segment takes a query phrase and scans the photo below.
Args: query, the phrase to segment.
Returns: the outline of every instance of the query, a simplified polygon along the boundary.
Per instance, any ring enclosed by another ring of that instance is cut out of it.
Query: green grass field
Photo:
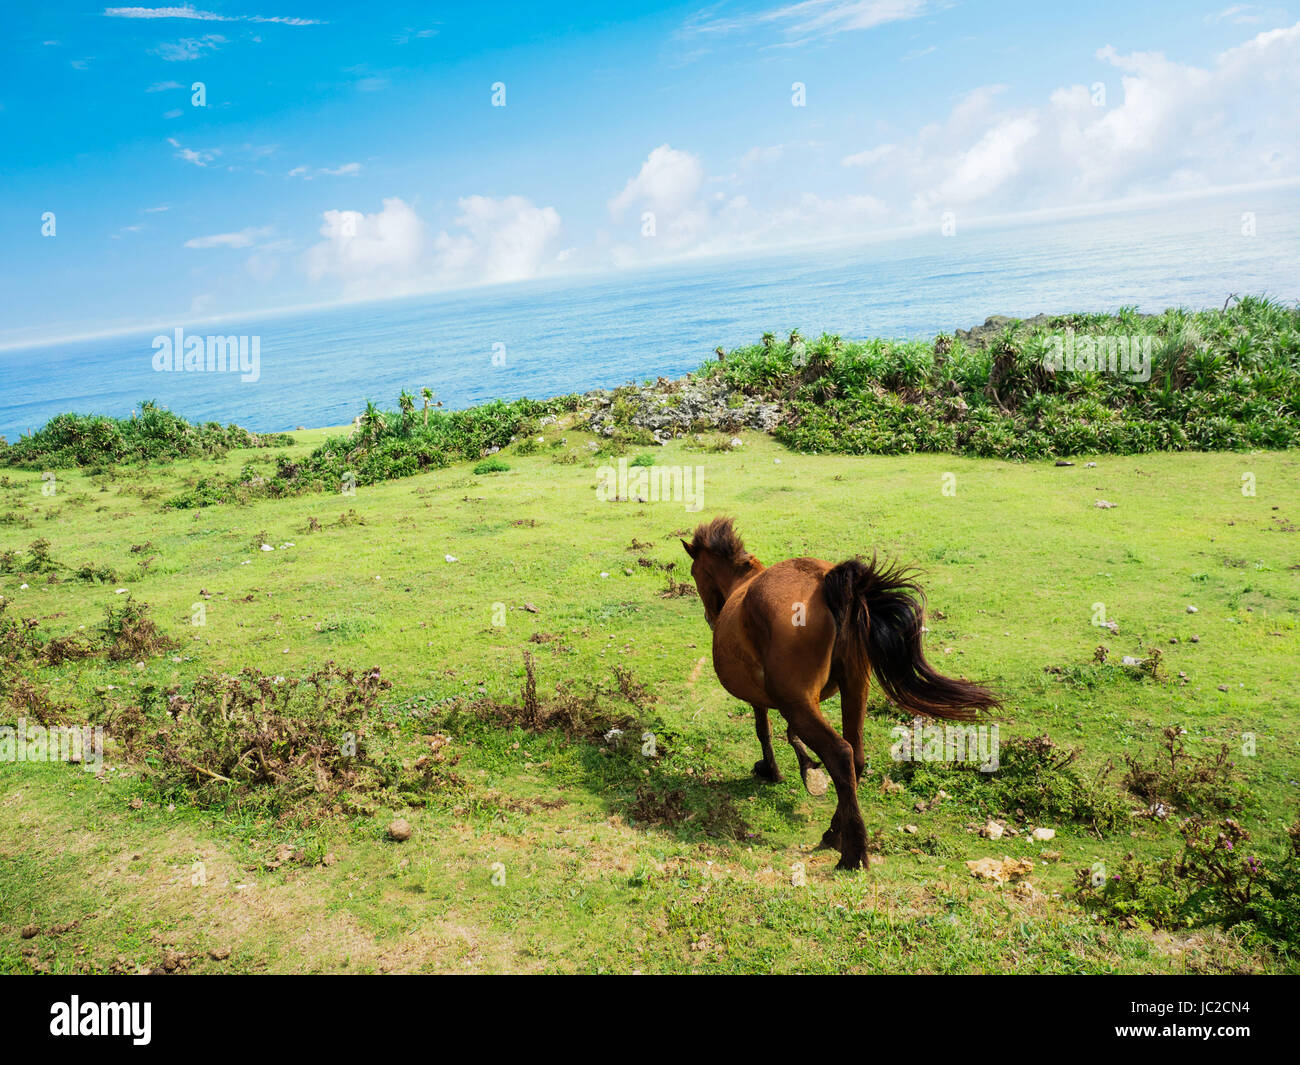
[[[177,512],[161,505],[200,475],[233,474],[257,455],[116,470],[111,476],[62,471],[50,496],[39,472],[11,470],[0,481],[0,548],[21,553],[43,536],[61,577],[0,575],[10,614],[35,618],[49,635],[94,628],[125,587],[181,647],[136,663],[93,658],[39,671],[54,694],[91,714],[99,698],[186,683],[210,670],[303,674],[328,661],[383,670],[398,730],[417,712],[449,734],[463,783],[432,795],[423,808],[276,816],[257,803],[194,804],[166,793],[110,739],[102,777],[68,765],[0,762],[0,971],[331,971],[1266,972],[1298,969],[1297,954],[1215,926],[1162,931],[1100,922],[1068,897],[1078,868],[1175,851],[1175,825],[1141,818],[1102,838],[1082,823],[1051,822],[1051,843],[978,837],[988,812],[961,796],[918,811],[931,790],[882,788],[896,715],[873,695],[862,802],[868,830],[882,833],[870,872],[834,873],[836,853],[815,850],[834,803],[803,791],[789,746],[777,744],[787,780],[765,785],[749,772],[758,754],[750,711],[719,688],[709,660],[710,636],[698,598],[661,596],[669,575],[637,557],[690,569],[677,538],[716,513],[734,515],[750,549],[767,564],[797,554],[837,559],[872,550],[918,563],[930,601],[928,653],[941,669],[987,684],[1005,696],[1001,742],[1044,734],[1081,754],[1089,778],[1111,760],[1154,755],[1162,727],[1180,723],[1197,752],[1254,741],[1254,754],[1236,759],[1253,799],[1238,816],[1259,841],[1281,840],[1300,809],[1300,550],[1300,457],[1294,452],[1097,455],[1095,468],[934,456],[801,456],[754,432],[729,454],[675,444],[653,449],[656,465],[703,468],[703,510],[672,502],[601,502],[587,433],[550,427],[537,454],[501,453],[510,470],[475,476],[470,463],[356,490]],[[438,716],[433,704],[459,695],[517,699],[528,649],[544,693],[560,681],[613,685],[612,666],[627,667],[652,693],[663,756],[648,759],[561,736]],[[965,861],[1002,855],[1033,858],[1032,890],[975,880]],[[1155,678],[1118,664],[1156,647],[1164,656]],[[637,818],[648,793],[678,810],[654,824]],[[85,563],[114,571],[104,584],[70,576]],[[297,433],[289,455],[306,455],[325,433]],[[408,842],[385,838],[393,816],[411,822]]]

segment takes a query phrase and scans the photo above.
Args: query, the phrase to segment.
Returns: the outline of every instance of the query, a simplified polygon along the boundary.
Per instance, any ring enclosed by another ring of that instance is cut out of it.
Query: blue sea
[[[1300,211],[1294,191],[1185,201],[1158,211],[1134,210],[1029,224],[959,228],[953,237],[932,233],[766,254],[687,262],[599,276],[572,277],[211,323],[175,321],[186,333],[260,336],[260,378],[246,383],[236,374],[156,372],[153,340],[160,330],[0,351],[0,433],[12,441],[64,410],[125,416],[143,399],[152,399],[194,421],[234,422],[258,431],[345,424],[370,400],[391,409],[401,388],[431,387],[447,407],[460,408],[494,398],[545,397],[663,375],[679,376],[712,357],[712,349],[756,341],[765,330],[908,338],[968,327],[995,313],[1026,317],[1039,312],[1110,311],[1133,304],[1143,311],[1222,306],[1229,293],[1265,294],[1292,304],[1300,297]],[[1255,234],[1243,234],[1243,213],[1255,214]]]

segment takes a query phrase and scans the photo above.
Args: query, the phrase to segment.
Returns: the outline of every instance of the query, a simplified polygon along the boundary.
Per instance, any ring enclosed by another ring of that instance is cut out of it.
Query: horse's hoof
[[[843,855],[836,866],[836,870],[847,871],[855,871],[869,868],[869,858],[865,853],[859,856]]]
[[[757,777],[763,780],[774,783],[783,780],[781,774],[778,768],[771,766],[764,760],[760,760],[754,764],[753,770],[753,774]]]

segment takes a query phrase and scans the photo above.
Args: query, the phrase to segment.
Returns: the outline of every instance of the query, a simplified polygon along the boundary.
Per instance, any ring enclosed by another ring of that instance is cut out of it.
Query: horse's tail
[[[835,656],[846,668],[863,677],[872,671],[887,696],[905,711],[956,720],[973,720],[979,711],[999,706],[999,699],[988,690],[973,683],[941,675],[925,660],[921,638],[926,597],[912,575],[902,566],[879,565],[874,556],[869,564],[858,557],[841,563],[827,573],[823,588],[824,599],[837,624]]]

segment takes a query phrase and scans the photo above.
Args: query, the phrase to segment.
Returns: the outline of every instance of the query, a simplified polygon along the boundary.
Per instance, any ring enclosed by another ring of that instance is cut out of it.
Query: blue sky
[[[4,188],[1,344],[203,317],[509,281],[568,272],[609,272],[704,255],[735,255],[802,242],[876,234],[1022,212],[1094,209],[1131,198],[1155,201],[1224,187],[1284,185],[1300,176],[1300,24],[1288,6],[1141,3],[1048,4],[855,0],[727,4],[371,5],[235,0],[171,7],[98,7],[54,1],[11,16],[0,72]],[[193,83],[203,82],[206,106],[192,105]],[[492,106],[495,83],[505,84],[505,106]],[[41,234],[44,213],[54,213],[54,236]]]

